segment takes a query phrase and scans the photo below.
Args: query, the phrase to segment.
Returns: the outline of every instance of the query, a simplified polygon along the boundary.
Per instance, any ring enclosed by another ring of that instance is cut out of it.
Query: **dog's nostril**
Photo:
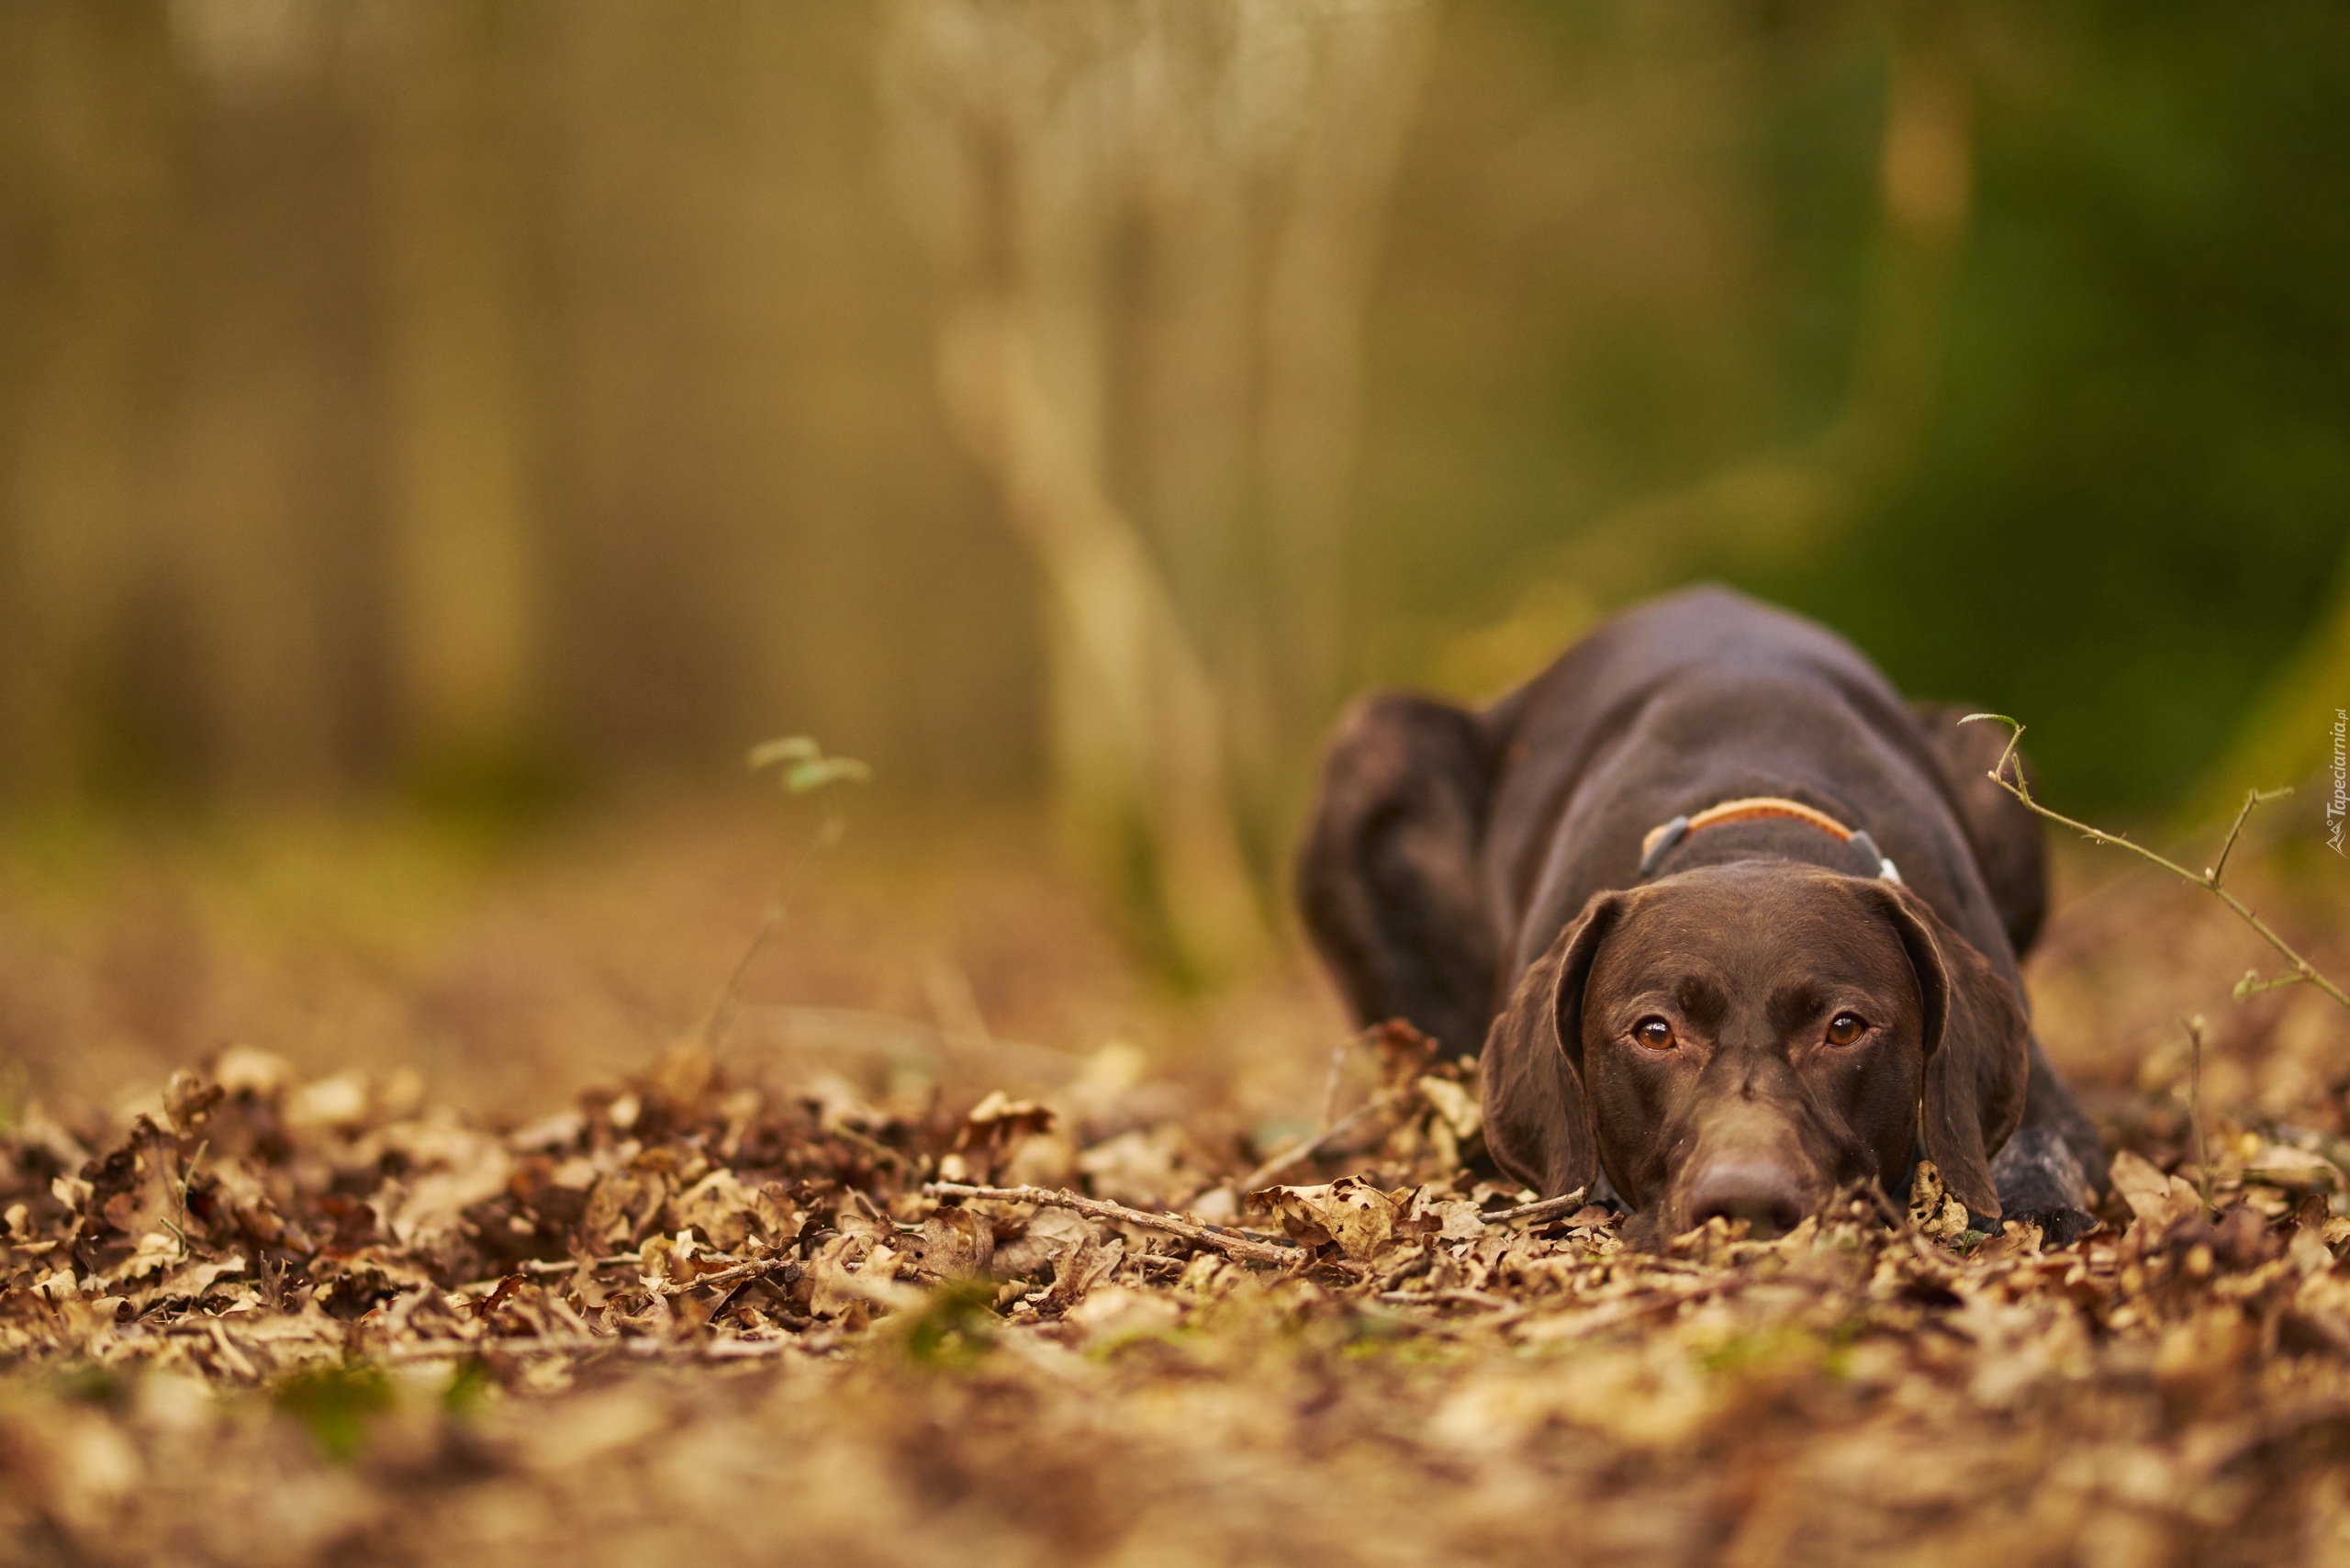
[[[1804,1217],[1807,1208],[1802,1192],[1792,1173],[1774,1164],[1740,1163],[1715,1166],[1702,1174],[1693,1187],[1690,1210],[1692,1223],[1698,1226],[1713,1218],[1747,1221],[1753,1237],[1772,1237],[1792,1230]]]

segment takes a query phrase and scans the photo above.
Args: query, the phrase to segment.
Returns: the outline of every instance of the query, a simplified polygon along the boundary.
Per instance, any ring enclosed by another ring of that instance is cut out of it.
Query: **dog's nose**
[[[1805,1216],[1807,1207],[1802,1189],[1792,1172],[1774,1162],[1738,1161],[1715,1164],[1700,1175],[1692,1188],[1689,1213],[1694,1226],[1716,1217],[1750,1222],[1750,1234],[1759,1238],[1774,1237],[1793,1229]]]

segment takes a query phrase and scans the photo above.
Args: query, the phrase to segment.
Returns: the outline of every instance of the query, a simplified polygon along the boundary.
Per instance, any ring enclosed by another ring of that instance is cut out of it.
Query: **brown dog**
[[[1670,1235],[1718,1215],[1783,1232],[1841,1186],[1874,1181],[1898,1197],[1922,1154],[1978,1217],[2031,1219],[2058,1245],[2087,1230],[2105,1165],[2096,1137],[2031,1035],[2016,959],[2036,935],[2045,901],[2039,822],[1984,777],[2007,738],[1993,726],[1957,726],[1958,709],[1911,709],[1861,654],[1820,627],[1718,588],[1695,588],[1617,615],[1516,692],[1476,714],[1409,695],[1377,694],[1356,706],[1330,747],[1298,879],[1305,924],[1361,1023],[1402,1016],[1462,1054],[1483,1043],[1486,1143],[1503,1172],[1550,1195],[1588,1187],[1635,1210],[1639,1230]]]

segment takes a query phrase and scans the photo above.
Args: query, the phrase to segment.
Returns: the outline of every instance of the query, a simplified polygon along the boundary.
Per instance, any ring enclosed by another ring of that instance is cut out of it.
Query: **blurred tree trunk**
[[[103,738],[92,734],[116,640],[155,563],[152,534],[140,526],[151,465],[145,429],[154,398],[160,278],[169,234],[173,101],[166,37],[158,18],[141,11],[28,6],[0,14],[0,112],[9,122],[0,140],[21,164],[0,171],[7,194],[5,292],[18,305],[0,325],[0,379],[6,382],[3,428],[14,438],[0,454],[0,724],[11,791],[46,797],[85,787]]]
[[[352,672],[366,637],[360,589],[341,567],[364,551],[370,533],[371,345],[360,297],[365,244],[363,196],[348,171],[361,146],[362,122],[343,92],[341,17],[324,7],[254,7],[234,0],[185,0],[166,11],[192,102],[180,151],[185,166],[184,265],[174,270],[175,382],[157,512],[168,539],[173,592],[185,606],[209,778],[232,798],[312,797],[349,776]]]
[[[1341,529],[1356,428],[1360,322],[1385,195],[1434,21],[1428,5],[1113,4],[1005,5],[979,0],[899,0],[890,9],[883,68],[911,213],[963,296],[941,333],[942,382],[964,442],[996,479],[1006,511],[1048,582],[1056,756],[1064,815],[1084,855],[1117,886],[1178,970],[1210,978],[1247,963],[1266,939],[1262,888],[1312,734],[1331,701],[1340,630]]]
[[[1272,574],[1279,588],[1262,613],[1272,631],[1269,698],[1259,704],[1267,733],[1250,738],[1249,756],[1261,759],[1252,784],[1259,823],[1287,827],[1311,775],[1306,766],[1345,675],[1345,521],[1356,471],[1362,386],[1362,324],[1374,280],[1384,207],[1433,42],[1437,14],[1432,5],[1367,26],[1360,20],[1329,28],[1321,39],[1318,101],[1299,126],[1259,313],[1264,347],[1259,449],[1263,456],[1268,512],[1277,521]]]
[[[391,48],[384,148],[389,199],[386,236],[394,279],[391,320],[395,700],[407,764],[426,780],[487,782],[526,761],[538,640],[530,403],[519,315],[520,193],[512,164],[516,140],[499,69],[512,13],[491,0],[438,0],[387,12]]]
[[[1072,810],[1110,874],[1124,877],[1183,972],[1197,979],[1225,974],[1247,963],[1263,931],[1235,833],[1226,778],[1224,717],[1214,689],[1134,528],[1107,499],[1046,391],[1026,331],[1000,307],[973,301],[946,325],[942,344],[942,383],[962,437],[999,480],[1008,518],[1038,558],[1048,581],[1059,759]]]

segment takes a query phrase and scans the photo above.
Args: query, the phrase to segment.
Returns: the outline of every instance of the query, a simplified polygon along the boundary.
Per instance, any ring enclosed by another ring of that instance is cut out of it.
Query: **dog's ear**
[[[1628,895],[1611,892],[1595,895],[1579,916],[1519,980],[1509,1004],[1490,1028],[1482,1060],[1483,1118],[1487,1148],[1505,1174],[1548,1197],[1588,1187],[1598,1174],[1596,1148],[1583,1092],[1581,1020],[1585,986],[1599,946],[1621,916]]]
[[[1920,1105],[1925,1151],[1941,1171],[1947,1187],[1976,1214],[1997,1218],[2002,1209],[1990,1170],[1991,1156],[2004,1145],[2020,1121],[2029,1071],[2030,1027],[2020,999],[2008,981],[1977,949],[1946,925],[1924,901],[1896,884],[1871,883],[1868,890],[1899,935],[1916,974],[1924,1002],[1924,1080]]]

